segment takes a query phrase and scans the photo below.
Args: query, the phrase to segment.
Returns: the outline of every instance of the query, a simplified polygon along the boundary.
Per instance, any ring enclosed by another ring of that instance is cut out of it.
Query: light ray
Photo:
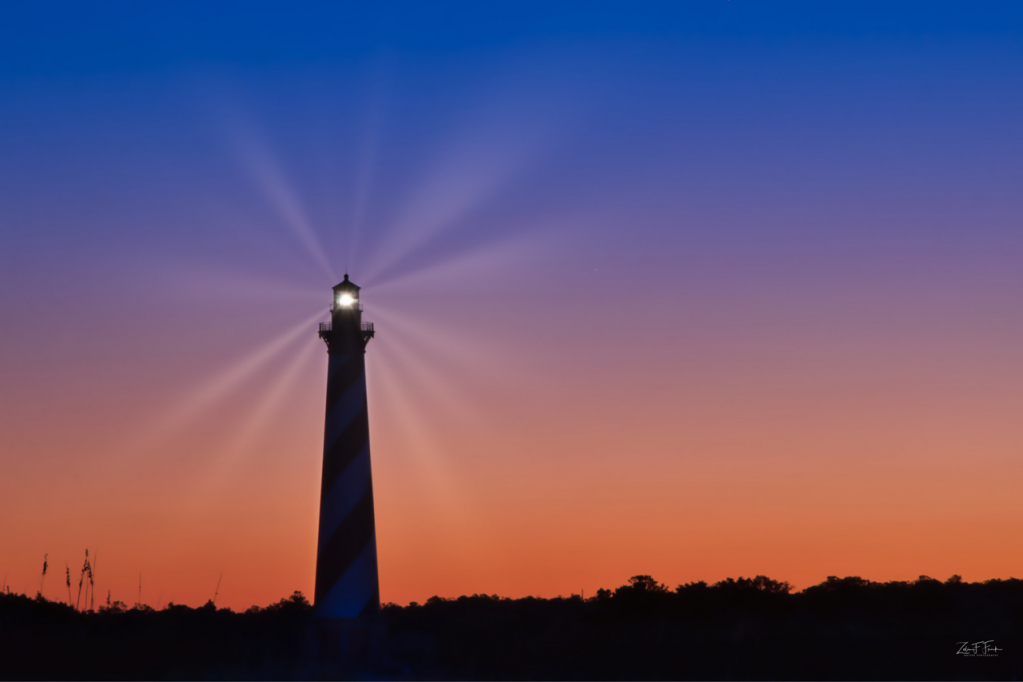
[[[309,333],[316,321],[324,317],[321,311],[303,320],[233,363],[211,379],[179,401],[177,405],[168,409],[152,421],[145,430],[123,445],[119,450],[135,452],[167,438],[184,427],[217,402],[222,400],[294,342],[302,333]]]
[[[512,128],[496,130],[490,125],[477,128],[447,147],[448,151],[426,175],[426,179],[390,228],[379,246],[378,255],[372,262],[367,262],[363,277],[367,280],[385,276],[404,261],[491,199],[520,172],[535,155],[539,144],[534,134]]]
[[[372,188],[376,175],[382,122],[383,98],[382,77],[373,79],[377,85],[370,97],[364,124],[365,129],[359,149],[358,161],[352,206],[351,225],[349,232],[349,247],[345,257],[345,269],[347,273],[353,264],[357,262],[360,256],[361,236],[365,226]]]
[[[493,381],[506,376],[493,361],[497,347],[492,340],[474,339],[465,330],[453,331],[427,317],[415,318],[406,311],[391,311],[386,306],[374,305],[374,318],[381,322],[380,327],[388,337],[396,340],[395,348],[404,354],[416,354],[432,357],[422,358],[413,363],[413,367],[426,369],[437,365],[437,359],[456,367],[460,367],[476,376],[486,376]],[[438,386],[453,382],[451,376],[436,376]]]
[[[252,300],[263,302],[288,302],[305,301],[314,302],[325,298],[322,290],[310,286],[240,273],[233,273],[218,269],[185,266],[176,268],[177,273],[169,284],[175,293],[208,301],[212,299],[235,303]]]
[[[442,412],[449,417],[467,421],[472,421],[469,415],[477,411],[469,397],[457,389],[450,373],[439,370],[433,362],[424,361],[425,354],[421,351],[417,353],[414,346],[393,336],[378,353],[381,361],[401,365],[403,375],[416,392],[428,400],[432,409]]]
[[[449,521],[465,517],[468,511],[466,495],[460,488],[453,464],[444,454],[448,449],[438,434],[436,422],[428,417],[421,396],[429,394],[416,382],[410,382],[404,362],[399,358],[394,362],[388,362],[386,356],[381,356],[381,361],[375,363],[370,378],[373,385],[370,395],[373,402],[387,405],[386,412],[393,420],[374,417],[375,411],[370,411],[371,425],[383,422],[391,426],[385,433],[377,436],[375,450],[392,461],[402,461],[401,468],[407,463],[415,467],[418,472],[415,477],[423,482],[415,490],[433,500],[429,508],[443,510]],[[392,438],[391,448],[386,448]]]
[[[308,367],[312,359],[319,353],[323,353],[322,342],[310,336],[303,346],[284,367],[275,380],[263,390],[261,398],[251,410],[246,418],[236,428],[233,435],[221,446],[214,449],[222,455],[208,460],[210,466],[204,475],[195,479],[205,491],[216,485],[250,453],[259,437],[267,432],[271,425],[274,417],[280,410],[287,396],[295,386],[302,371]]]
[[[518,234],[493,243],[404,270],[389,277],[366,280],[367,287],[372,287],[374,294],[422,293],[426,291],[448,288],[464,291],[466,282],[473,282],[477,288],[480,282],[494,279],[502,273],[511,274],[516,267],[522,268],[529,263],[533,263],[555,250],[555,240],[551,234]]]
[[[167,428],[172,428],[186,422],[211,405],[222,398],[280,353],[303,333],[308,333],[314,323],[323,317],[323,312],[317,312],[245,356],[186,398],[178,408],[169,412],[163,421]]]
[[[439,325],[420,324],[399,313],[380,314],[384,334],[374,343],[378,344],[371,373],[374,400],[385,403],[387,418],[373,420],[387,424],[377,442],[388,445],[388,458],[410,459],[418,471],[417,476],[426,484],[415,489],[431,496],[430,508],[442,512],[447,525],[464,527],[469,519],[481,520],[481,510],[475,509],[471,494],[464,486],[450,434],[470,430],[489,429],[489,414],[470,393],[460,389],[459,370],[478,378],[482,376],[500,392],[503,378],[488,360],[493,360],[494,348],[449,332]],[[452,420],[460,424],[452,429],[444,420]],[[374,305],[375,314],[381,310]]]
[[[232,140],[244,166],[263,191],[266,197],[312,258],[332,282],[336,279],[335,272],[317,235],[307,217],[300,201],[267,147],[260,139],[251,126],[236,120],[230,127]]]
[[[274,414],[279,411],[288,393],[294,386],[303,369],[309,366],[311,360],[317,355],[325,354],[322,342],[310,334],[310,338],[303,343],[303,347],[281,371],[276,381],[267,386],[260,401],[254,407],[245,422],[239,426],[235,437],[222,448],[224,452],[238,455],[253,443],[261,433],[265,432]]]

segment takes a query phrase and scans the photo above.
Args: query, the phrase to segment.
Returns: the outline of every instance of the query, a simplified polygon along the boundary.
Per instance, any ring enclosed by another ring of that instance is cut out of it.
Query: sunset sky
[[[313,588],[327,359],[316,323],[327,319],[332,285],[349,273],[377,330],[366,356],[381,599],[398,603],[476,593],[551,597],[618,586],[644,573],[668,584],[764,574],[802,588],[839,574],[878,580],[1023,578],[1023,9],[1021,3],[791,3],[709,0],[689,3],[330,3],[248,2],[3,3],[0,12],[0,572],[13,591],[35,594],[47,553],[46,597],[66,600],[65,561],[76,583],[86,547],[96,558],[96,602],[116,599],[147,604],[203,604],[220,585],[217,605],[242,609]]]

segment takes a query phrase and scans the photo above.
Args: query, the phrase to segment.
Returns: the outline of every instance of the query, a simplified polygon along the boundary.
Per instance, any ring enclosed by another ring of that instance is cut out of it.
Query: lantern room
[[[360,287],[351,282],[346,273],[343,281],[337,285],[333,287],[333,303],[330,311],[334,312],[348,310],[358,311],[362,310],[359,300],[359,295]]]

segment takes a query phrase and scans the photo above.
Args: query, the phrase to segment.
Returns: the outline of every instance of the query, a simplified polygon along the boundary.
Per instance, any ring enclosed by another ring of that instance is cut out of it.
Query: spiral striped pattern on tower
[[[364,353],[359,350],[349,354],[329,354],[326,415],[315,592],[316,616],[335,618],[363,618],[374,615],[380,609],[370,455]]]

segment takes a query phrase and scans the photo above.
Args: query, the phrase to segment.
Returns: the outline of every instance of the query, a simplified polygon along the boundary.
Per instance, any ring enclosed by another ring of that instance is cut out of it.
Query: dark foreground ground
[[[425,605],[385,606],[378,624],[367,630],[322,629],[300,593],[267,608],[238,613],[208,605],[197,609],[172,605],[161,610],[108,608],[82,614],[65,605],[15,594],[0,594],[0,679],[302,679],[335,678],[393,679],[1023,679],[1023,580],[976,583],[922,579],[909,583],[870,583],[856,578],[832,579],[798,593],[768,578],[729,580],[715,585],[689,584],[670,590],[645,576],[634,577],[629,584],[588,599],[507,599],[477,595],[450,600],[431,598]]]

